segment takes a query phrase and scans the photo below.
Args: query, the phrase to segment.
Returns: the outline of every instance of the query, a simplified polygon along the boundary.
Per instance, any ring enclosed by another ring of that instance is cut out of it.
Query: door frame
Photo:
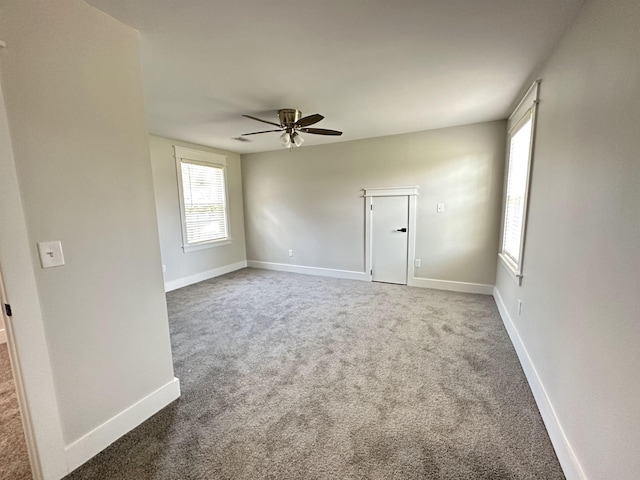
[[[407,227],[408,231],[407,278],[407,285],[409,285],[414,276],[415,238],[416,214],[416,210],[418,191],[418,186],[408,186],[404,187],[389,187],[363,188],[365,201],[365,272],[370,282],[372,281],[372,251],[373,247],[372,242],[372,208],[374,197],[393,196],[407,196],[409,201],[408,223]]]
[[[0,260],[3,272],[4,301],[11,305],[12,315],[4,317],[8,348],[20,412],[33,476],[35,480],[61,478],[69,472],[66,460],[64,439],[57,403],[52,367],[47,344],[45,327],[34,268],[35,252],[31,248],[10,137],[1,82],[0,80],[0,223],[3,233],[0,237]]]

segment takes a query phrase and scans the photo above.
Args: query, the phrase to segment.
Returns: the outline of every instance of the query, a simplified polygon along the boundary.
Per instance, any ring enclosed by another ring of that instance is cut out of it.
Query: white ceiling
[[[243,133],[268,129],[268,125],[240,117],[245,113],[275,122],[278,108],[298,108],[306,115],[319,112],[327,118],[313,127],[343,130],[342,137],[305,136],[305,146],[438,128],[505,118],[512,103],[541,62],[547,57],[585,0],[126,0],[86,0],[90,4],[140,31],[142,69],[148,129],[151,133],[242,153],[273,150],[281,148],[277,132],[253,136],[248,144],[233,139]]]

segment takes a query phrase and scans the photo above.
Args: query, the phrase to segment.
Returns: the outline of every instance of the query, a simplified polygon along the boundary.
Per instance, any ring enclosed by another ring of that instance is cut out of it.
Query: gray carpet
[[[0,344],[0,479],[25,480],[32,478],[25,439],[18,406],[7,346],[6,344]]]
[[[246,269],[167,294],[175,368],[182,385],[182,397],[67,477],[71,479],[517,479],[560,479],[564,477],[519,364],[491,297],[250,269]]]

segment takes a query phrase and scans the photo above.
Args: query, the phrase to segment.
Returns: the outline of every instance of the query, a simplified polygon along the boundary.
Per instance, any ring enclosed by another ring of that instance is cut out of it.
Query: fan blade
[[[296,128],[297,127],[308,127],[306,126],[312,125],[319,122],[324,118],[322,115],[318,114],[314,114],[302,118],[295,123]]]
[[[280,129],[278,130],[269,130],[256,132],[241,134],[241,136],[245,136],[259,134],[273,132],[280,132],[284,131],[284,129]]]
[[[300,132],[313,134],[324,135],[340,136],[343,132],[338,131],[334,130],[315,128],[303,128],[299,129]]]
[[[258,121],[276,126],[281,127],[281,125],[273,122],[260,119],[259,118],[248,115],[241,115],[244,117],[252,119]]]

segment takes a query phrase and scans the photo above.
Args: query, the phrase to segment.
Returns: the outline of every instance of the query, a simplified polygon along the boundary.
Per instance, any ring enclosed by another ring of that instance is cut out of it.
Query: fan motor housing
[[[302,118],[302,112],[296,109],[279,109],[278,112],[280,122],[283,127],[293,126],[296,122]]]

